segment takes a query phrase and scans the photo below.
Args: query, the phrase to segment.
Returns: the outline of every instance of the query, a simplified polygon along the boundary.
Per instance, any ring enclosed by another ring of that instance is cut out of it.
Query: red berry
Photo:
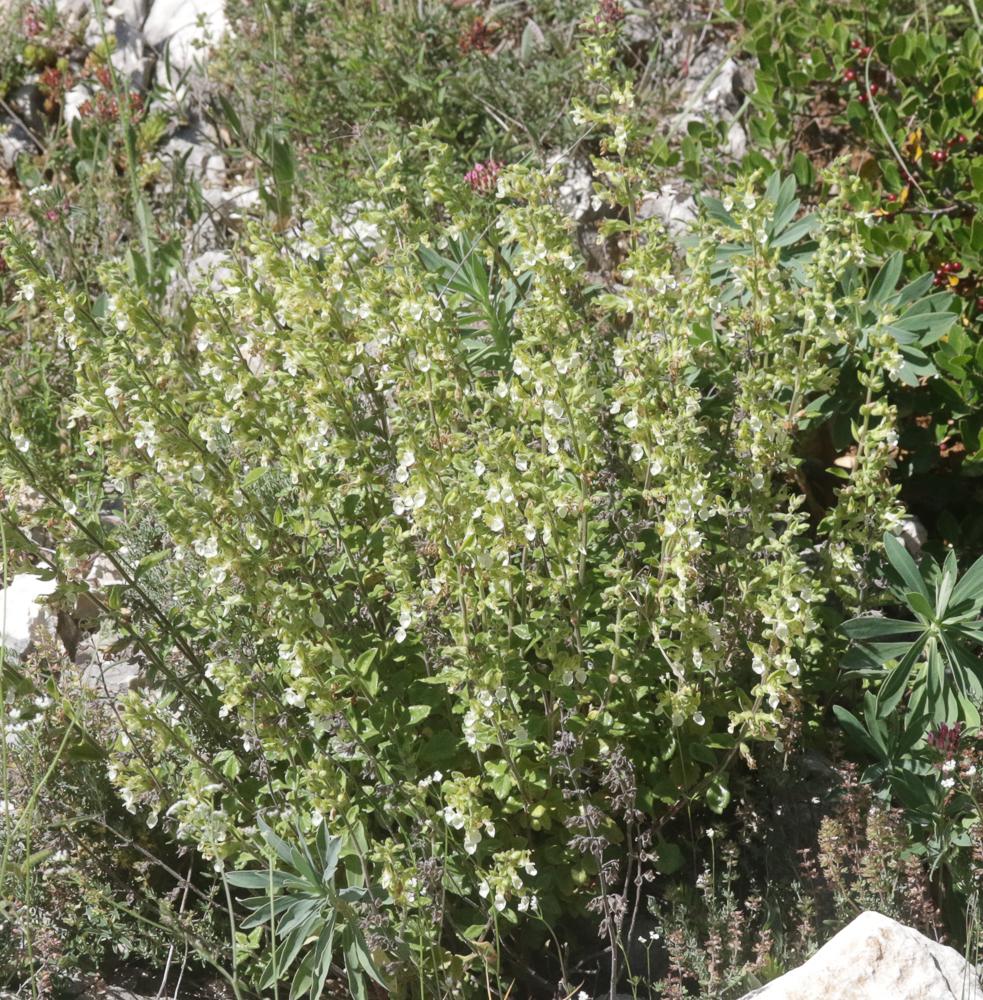
[[[861,57],[866,58],[871,54],[872,50],[871,46],[863,46],[859,51]]]
[[[951,273],[957,273],[961,272],[963,268],[963,263],[956,261],[950,262],[947,266],[947,270]]]
[[[843,75],[845,82],[854,82],[857,77],[857,72],[853,69],[846,69]]]
[[[858,101],[862,104],[867,104],[869,99],[867,93],[861,93],[858,97]]]
[[[976,305],[978,310],[983,310],[983,297],[978,297],[976,300]]]
[[[894,192],[890,192],[886,194],[886,200],[892,203],[897,201],[897,196]]]
[[[862,42],[858,39],[853,39],[850,44],[850,47],[855,50],[859,50],[862,46]]]
[[[876,95],[879,91],[879,86],[876,82],[870,84],[869,91],[870,95]]]

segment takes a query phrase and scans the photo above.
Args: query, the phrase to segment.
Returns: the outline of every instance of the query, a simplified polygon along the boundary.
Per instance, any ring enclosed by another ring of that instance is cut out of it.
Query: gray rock
[[[144,0],[117,0],[104,8],[104,16],[101,20],[93,15],[88,21],[85,34],[85,44],[92,48],[102,43],[104,39],[113,38],[115,43],[111,57],[112,63],[121,76],[129,81],[130,86],[141,90],[145,85],[148,68],[144,41],[143,28],[147,12]]]
[[[202,193],[205,202],[226,221],[237,221],[256,210],[260,204],[259,191],[255,185],[239,185],[227,189],[221,188],[203,188]]]
[[[4,123],[0,118],[0,167],[6,170],[11,170],[15,167],[17,159],[22,155],[31,155],[35,150],[34,144],[26,130],[20,125],[15,122]]]
[[[697,217],[697,208],[693,195],[678,182],[667,182],[659,191],[644,193],[636,215],[640,219],[658,218],[672,235],[677,235],[686,231]]]
[[[953,949],[938,943],[884,915],[869,910],[859,916],[800,967],[746,996],[743,1000],[901,1000],[980,1000],[983,996],[978,970]]]
[[[925,527],[918,517],[910,514],[902,521],[899,536],[911,556],[917,558],[920,554],[924,545],[928,538],[928,533]]]
[[[172,166],[180,162],[187,175],[195,179],[204,187],[220,190],[224,187],[226,172],[226,164],[224,158],[199,128],[192,126],[179,131],[161,147],[158,154],[161,160]]]
[[[178,93],[184,89],[189,77],[202,70],[207,63],[209,49],[222,39],[228,28],[222,0],[155,0],[143,28],[143,37],[146,44],[154,49],[158,56],[157,69],[157,84],[164,89]]]
[[[42,630],[53,631],[55,626],[55,613],[41,599],[52,594],[58,585],[55,579],[45,580],[35,574],[20,574],[13,577],[8,587],[0,591],[0,642],[13,656],[22,657],[29,653]]]
[[[558,200],[561,211],[569,218],[578,223],[585,222],[596,216],[598,207],[594,199],[593,186],[593,175],[590,163],[585,157],[557,154],[547,159],[547,167],[559,166],[565,175],[558,188]]]

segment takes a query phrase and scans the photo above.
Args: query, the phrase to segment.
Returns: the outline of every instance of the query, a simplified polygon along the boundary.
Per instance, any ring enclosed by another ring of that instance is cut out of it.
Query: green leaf
[[[330,834],[327,820],[322,819],[317,831],[316,842],[319,863],[322,869],[322,881],[327,882],[334,874],[340,854],[342,845],[342,838]]]
[[[894,711],[907,689],[907,683],[926,641],[926,637],[922,636],[913,643],[906,654],[894,669],[890,672],[878,691],[877,698],[877,718],[884,718]]]
[[[246,487],[250,486],[265,476],[268,470],[264,465],[251,469],[243,478],[242,486]]]
[[[230,885],[241,888],[263,890],[268,890],[272,881],[274,891],[283,885],[288,878],[285,874],[279,872],[257,871],[239,871],[226,873],[225,878]]]
[[[718,775],[714,777],[708,786],[705,795],[707,804],[712,811],[718,815],[723,813],[729,804],[731,797],[729,789],[723,776]]]
[[[895,289],[902,270],[903,256],[900,251],[890,256],[881,268],[871,284],[866,300],[867,306],[875,306],[885,301]]]
[[[914,592],[906,592],[905,599],[914,613],[922,618],[928,623],[932,622],[935,618],[935,610],[932,604],[923,594]]]
[[[321,930],[313,950],[312,955],[314,973],[317,978],[317,984],[312,994],[312,1000],[318,1000],[322,993],[328,976],[330,972],[333,953],[333,942],[336,923],[336,916],[333,912],[328,918]]]
[[[909,635],[922,630],[921,624],[915,621],[906,621],[873,616],[864,616],[847,621],[841,625],[841,631],[849,637],[855,639],[864,639],[895,635]]]
[[[904,581],[909,590],[920,593],[928,600],[930,599],[930,592],[916,564],[901,541],[893,535],[888,533],[884,535],[883,542],[887,557],[891,565]]]
[[[665,841],[656,846],[656,868],[661,874],[670,875],[679,870],[685,862],[685,857],[681,848],[677,843]]]
[[[739,225],[733,217],[724,207],[722,201],[708,196],[704,196],[699,200],[706,210],[709,216],[715,220],[735,229],[740,229]]]
[[[957,607],[966,602],[978,603],[983,601],[983,557],[979,557],[963,575],[954,588],[949,601],[949,607]]]
[[[847,735],[852,738],[872,756],[879,760],[886,760],[885,755],[878,743],[870,735],[862,723],[848,710],[837,705],[833,707],[833,712]]]
[[[291,847],[273,831],[262,817],[258,815],[257,820],[257,825],[268,845],[272,848],[279,858],[287,864],[293,867],[293,853]]]
[[[770,241],[771,247],[780,248],[792,245],[809,234],[819,221],[815,213],[805,216],[787,228],[780,236]]]
[[[950,550],[944,563],[941,580],[938,584],[935,609],[936,618],[943,619],[958,575],[958,568],[956,556],[954,550]]]

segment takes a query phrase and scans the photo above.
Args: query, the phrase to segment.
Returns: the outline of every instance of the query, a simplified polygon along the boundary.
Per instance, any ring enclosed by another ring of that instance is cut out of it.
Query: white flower
[[[501,532],[504,528],[504,521],[502,517],[498,515],[494,515],[491,519],[489,523],[491,530],[497,533]]]
[[[405,640],[407,636],[407,632],[405,628],[401,627],[396,630],[394,637],[396,642],[401,643]]]
[[[703,726],[706,721],[704,716],[701,712],[697,711],[692,715],[693,722],[699,726]]]
[[[306,696],[292,688],[288,688],[284,693],[284,700],[286,703],[295,707],[303,707],[306,700]]]
[[[535,540],[536,536],[536,529],[531,523],[527,523],[524,528],[524,534],[527,541],[531,542]]]
[[[624,421],[625,426],[630,429],[635,429],[638,425],[639,419],[637,413],[633,410],[625,414]]]
[[[621,404],[620,400],[616,400],[609,406],[609,414],[616,415],[620,412],[622,404]]]
[[[487,898],[490,890],[489,884],[485,879],[480,883],[478,891],[481,898]]]
[[[474,469],[475,475],[479,478],[483,476],[486,470],[486,467],[482,461],[478,460],[475,464]]]
[[[940,783],[942,787],[947,789],[953,787],[955,783],[955,779],[951,777],[943,779]]]
[[[633,461],[638,461],[642,459],[644,455],[644,450],[641,445],[636,443],[632,446],[631,453],[631,457]]]
[[[497,892],[495,897],[494,904],[496,911],[501,912],[506,908],[506,898],[501,892]]]

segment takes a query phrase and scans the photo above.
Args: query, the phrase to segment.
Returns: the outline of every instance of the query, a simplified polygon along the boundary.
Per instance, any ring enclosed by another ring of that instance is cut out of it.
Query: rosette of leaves
[[[252,913],[240,926],[243,930],[269,926],[273,938],[267,962],[259,977],[258,988],[264,991],[279,982],[296,966],[290,987],[289,1000],[308,996],[315,1000],[324,992],[337,949],[342,953],[345,972],[352,997],[361,1000],[367,997],[367,978],[383,986],[385,981],[373,958],[360,925],[360,905],[370,901],[370,889],[360,885],[337,885],[343,838],[331,835],[324,820],[318,828],[313,851],[298,834],[298,846],[293,846],[277,835],[261,817],[256,821],[267,847],[280,864],[263,870],[231,872],[225,876],[229,885],[257,892],[239,902]]]
[[[931,555],[923,556],[921,568],[897,538],[889,534],[884,536],[889,597],[911,618],[867,615],[849,620],[841,628],[854,642],[844,666],[873,682],[876,689],[864,695],[863,722],[843,707],[833,709],[846,730],[878,763],[872,774],[889,776],[903,783],[904,759],[923,738],[929,724],[960,722],[975,729],[980,726],[980,706],[983,702],[983,661],[976,652],[983,639],[983,557],[975,562],[960,578],[956,553],[950,550],[941,568]]]

